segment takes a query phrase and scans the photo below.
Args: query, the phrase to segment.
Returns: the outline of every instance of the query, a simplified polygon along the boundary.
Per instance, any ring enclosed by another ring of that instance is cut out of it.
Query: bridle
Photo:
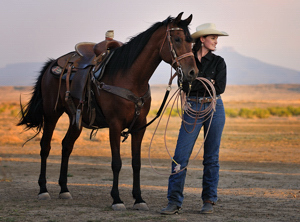
[[[178,27],[170,28],[169,29],[169,25],[168,24],[165,37],[160,49],[159,54],[161,54],[162,49],[166,41],[166,39],[168,39],[169,47],[171,54],[172,59],[172,63],[171,65],[173,68],[175,63],[176,64],[176,68],[175,69],[179,79],[179,82],[182,83],[183,81],[183,74],[182,67],[179,61],[182,59],[183,59],[190,56],[194,57],[194,54],[191,52],[189,52],[179,56],[177,56],[175,49],[174,49],[171,37],[171,31],[184,31],[183,29]]]

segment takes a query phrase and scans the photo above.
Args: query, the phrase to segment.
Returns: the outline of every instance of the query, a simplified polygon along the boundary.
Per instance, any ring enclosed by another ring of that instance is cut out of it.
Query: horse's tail
[[[44,66],[40,72],[40,74],[38,77],[34,87],[33,90],[32,96],[29,102],[24,106],[22,106],[20,97],[20,106],[21,110],[20,112],[21,116],[20,120],[17,124],[17,126],[25,125],[25,130],[33,129],[36,128],[37,132],[35,136],[29,140],[33,139],[36,136],[40,133],[43,127],[44,121],[43,101],[41,88],[42,78],[44,74],[49,66],[53,61],[54,60],[50,60],[44,64]]]

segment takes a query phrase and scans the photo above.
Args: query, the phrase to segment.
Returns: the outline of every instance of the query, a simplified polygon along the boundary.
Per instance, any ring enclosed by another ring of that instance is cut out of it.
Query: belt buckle
[[[208,98],[204,97],[202,98],[200,98],[199,100],[200,104],[203,100],[204,103],[206,103],[208,102]]]

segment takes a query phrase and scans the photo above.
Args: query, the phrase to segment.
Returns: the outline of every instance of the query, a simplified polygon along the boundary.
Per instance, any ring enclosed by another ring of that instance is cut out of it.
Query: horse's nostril
[[[189,73],[189,75],[193,77],[195,75],[195,71],[193,70],[192,69]]]

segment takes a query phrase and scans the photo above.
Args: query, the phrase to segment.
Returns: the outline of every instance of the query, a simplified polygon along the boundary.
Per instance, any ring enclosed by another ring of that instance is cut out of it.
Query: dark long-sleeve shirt
[[[196,63],[197,66],[199,70],[198,77],[203,77],[211,81],[213,79],[215,82],[214,86],[216,91],[217,96],[218,95],[222,94],[225,90],[226,84],[226,64],[223,58],[212,53],[213,52],[208,52],[205,56],[201,58],[201,62],[197,59],[197,54],[194,55]],[[196,96],[200,97],[210,95],[207,93],[205,93],[206,89],[205,88],[201,82],[197,80],[194,80],[192,84],[190,95],[191,96]],[[189,85],[186,81],[183,84],[183,91],[188,92]]]

